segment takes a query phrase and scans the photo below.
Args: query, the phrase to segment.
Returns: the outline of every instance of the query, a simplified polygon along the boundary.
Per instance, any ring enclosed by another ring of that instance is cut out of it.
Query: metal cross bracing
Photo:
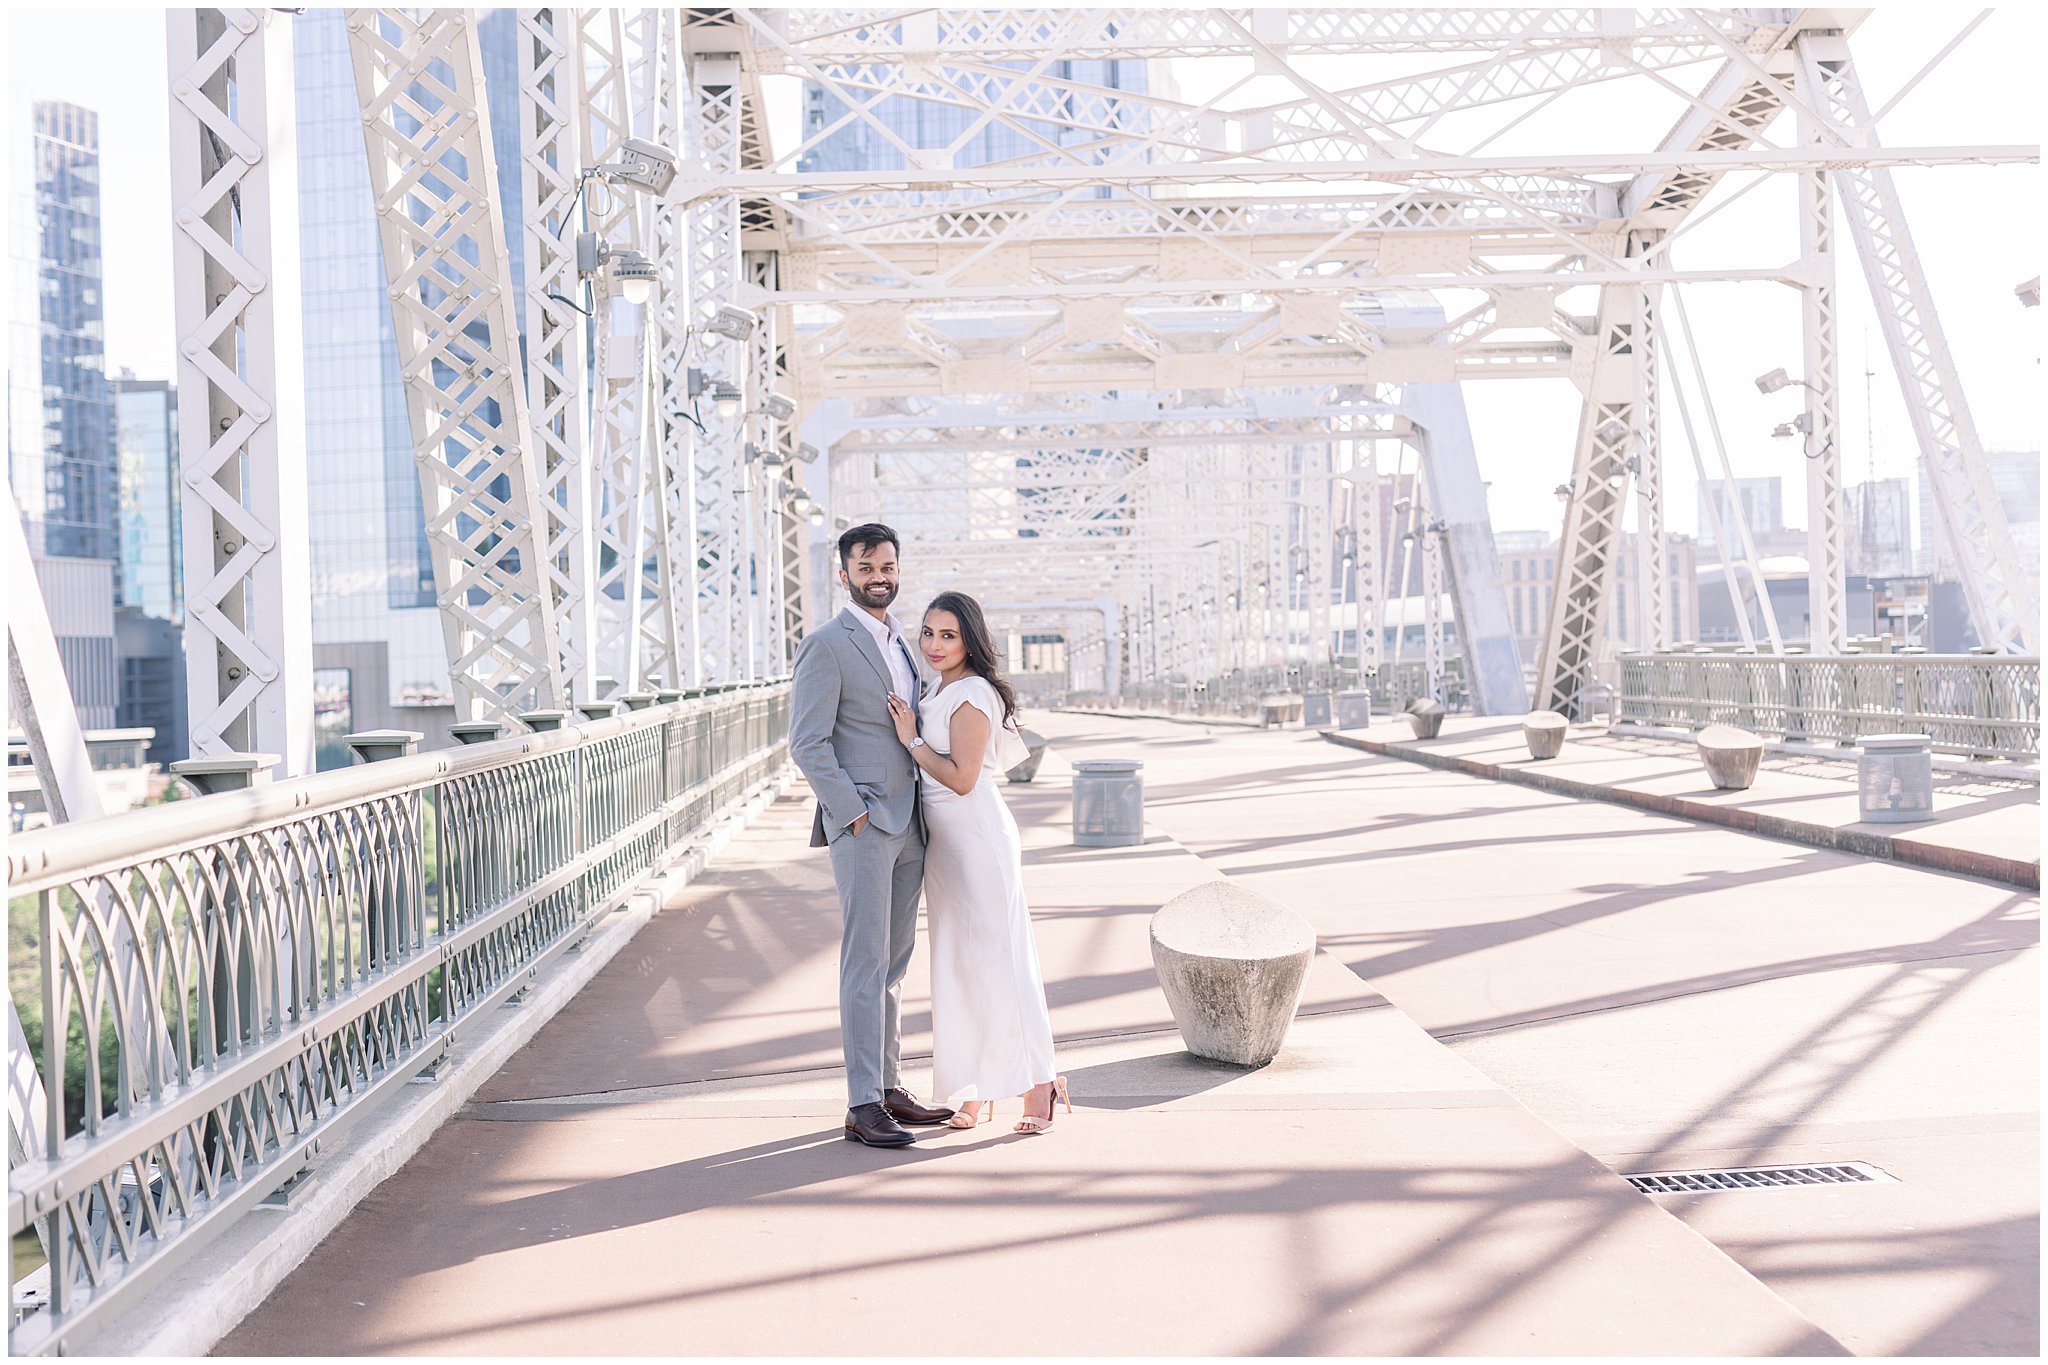
[[[296,158],[274,139],[294,126],[290,20],[259,9],[176,9],[168,12],[174,310],[179,342],[178,382],[189,733],[193,757],[237,752],[271,754],[290,777],[313,769],[310,580],[302,339],[298,306],[300,254]]]
[[[1418,577],[1425,626],[1447,598],[1481,707],[1525,706],[1463,406],[1428,397],[1475,378],[1570,378],[1585,398],[1536,703],[1574,709],[1599,660],[1617,537],[1632,523],[1648,590],[1644,640],[1663,642],[1660,320],[1692,284],[1793,287],[1805,296],[1817,636],[1833,637],[1841,597],[1831,191],[1841,191],[1984,637],[2014,649],[2032,640],[2033,611],[1890,180],[1890,166],[2034,163],[2024,146],[1882,147],[1847,54],[1856,16],[1804,11],[1392,10],[532,10],[519,12],[522,222],[498,223],[473,26],[457,11],[351,11],[352,37],[458,701],[492,716],[647,683],[697,684],[776,672],[825,593],[804,594],[804,574],[855,512],[901,522],[932,563],[1050,601],[1073,601],[1077,576],[1106,593],[1120,624],[1087,607],[1050,614],[1095,633],[1104,661],[1182,672],[1344,656],[1368,673]],[[1755,183],[1789,174],[1802,187],[1799,254],[1702,267],[1687,260],[1689,234]],[[1551,145],[1535,132],[1556,109],[1606,110],[1612,127],[1642,127],[1653,100],[1677,111],[1666,135],[1639,152]],[[572,249],[578,230],[653,261],[658,296],[640,308]],[[676,152],[674,184],[639,194],[599,173],[629,136]],[[798,137],[771,147],[768,78],[795,76],[807,92]],[[502,244],[516,231],[526,251],[523,360]],[[797,436],[831,454],[801,474],[827,515],[796,514]],[[707,325],[735,305],[760,315],[753,331],[722,338]],[[1407,489],[1406,527],[1384,506]]]
[[[539,460],[531,445],[506,237],[484,109],[481,54],[468,10],[348,10],[348,43],[355,77],[436,584],[458,716],[466,720],[506,718],[550,707],[562,696],[561,665],[540,498]]]
[[[593,613],[592,510],[586,436],[587,406],[586,333],[577,299],[581,292],[575,252],[584,153],[579,113],[584,107],[582,41],[575,9],[540,8],[519,10],[519,115],[525,273],[524,326],[527,389],[532,447],[538,454],[545,560],[560,642],[562,687],[565,698],[589,695],[598,671]]]
[[[1539,703],[1573,709],[1598,657],[1616,539],[1631,506],[1644,569],[1664,560],[1656,313],[1659,289],[1722,280],[1818,289],[1829,243],[1812,240],[1795,260],[1688,270],[1673,249],[1730,174],[1885,177],[1887,166],[2034,161],[2029,147],[1879,148],[1871,138],[1764,140],[1780,113],[1816,109],[1795,73],[1800,36],[1840,18],[1796,12],[1292,12],[1139,13],[1100,11],[780,11],[746,15],[754,67],[798,75],[831,98],[774,166],[726,180],[726,188],[775,199],[790,217],[780,292],[747,299],[800,313],[799,398],[809,410],[853,395],[926,413],[972,395],[1008,392],[1050,403],[1079,394],[1152,390],[1194,402],[1342,380],[1409,386],[1482,377],[1572,377],[1588,395],[1582,434]],[[1655,90],[1679,103],[1672,131],[1646,151],[1520,154],[1492,145],[1532,111],[1596,85]],[[1253,97],[1243,72],[1193,95],[1078,74],[1084,61],[1159,60],[1248,54],[1272,82]],[[1316,77],[1309,58],[1385,52],[1461,54],[1441,68],[1346,84]],[[1433,328],[1392,325],[1374,299],[1426,287],[1449,315]],[[852,129],[868,137],[872,165],[797,167]],[[1821,541],[1835,545],[1827,440],[1813,443]],[[1809,383],[1832,412],[1831,318],[1809,329],[1820,343]],[[1666,639],[1662,573],[1646,572],[1646,641]],[[971,112],[924,138],[891,107]],[[1817,602],[1840,601],[1838,557],[1816,553]],[[1011,546],[1019,563],[1056,553],[1042,532]],[[1112,450],[1128,438],[1123,428],[1092,442],[1082,421],[1071,448]],[[1011,138],[993,158],[971,140],[992,128]],[[928,441],[942,448],[959,434],[935,418]],[[1453,572],[1450,595],[1462,615],[1471,595]]]

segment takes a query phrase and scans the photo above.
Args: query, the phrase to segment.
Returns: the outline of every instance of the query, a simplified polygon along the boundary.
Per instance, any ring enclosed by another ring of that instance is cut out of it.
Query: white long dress
[[[928,834],[923,882],[932,946],[933,1090],[939,1102],[951,1105],[1016,1096],[1055,1077],[1052,1035],[1021,873],[1021,839],[999,788],[1001,775],[1026,757],[1022,738],[1004,725],[1002,704],[992,684],[972,674],[947,685],[920,703],[921,732],[937,753],[948,754],[951,718],[958,707],[971,704],[989,717],[992,731],[977,782],[965,796],[956,794],[925,772],[922,791]]]

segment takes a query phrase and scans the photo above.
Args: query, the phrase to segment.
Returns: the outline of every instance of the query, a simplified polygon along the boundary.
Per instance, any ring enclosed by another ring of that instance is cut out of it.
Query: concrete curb
[[[1260,722],[1239,718],[1184,715],[1124,710],[1115,710],[1069,707],[1050,708],[1058,713],[1087,715],[1127,719],[1140,719],[1192,725],[1210,725],[1260,730],[1285,727],[1267,727]]]
[[[1538,770],[1496,765],[1443,752],[1323,730],[1320,737],[1337,745],[1444,770],[1511,783],[1577,799],[1596,800],[1722,826],[1778,840],[1964,875],[2038,891],[2040,864],[1943,846],[1908,837],[1818,824],[1735,806],[1721,806],[1657,793],[1585,782]]]
[[[563,959],[559,970],[535,983],[529,997],[494,1020],[475,1020],[459,1033],[434,1079],[407,1085],[405,1095],[363,1119],[342,1155],[316,1169],[304,1194],[287,1209],[259,1208],[249,1213],[153,1290],[146,1300],[72,1347],[112,1356],[202,1356],[262,1302],[380,1183],[400,1169],[447,1120],[594,977],[675,894],[701,874],[711,857],[789,787],[794,771],[788,768],[750,796],[654,882],[594,926],[582,945]]]

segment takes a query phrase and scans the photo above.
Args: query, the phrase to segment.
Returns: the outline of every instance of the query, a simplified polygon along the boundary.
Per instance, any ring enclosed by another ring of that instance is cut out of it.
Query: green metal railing
[[[9,849],[10,983],[46,1093],[39,1136],[9,1176],[9,1236],[35,1229],[49,1261],[48,1303],[15,1325],[10,1346],[18,1353],[60,1351],[338,1144],[343,1130],[445,1054],[457,1030],[531,985],[598,921],[667,870],[694,834],[777,774],[787,762],[787,683],[748,684],[554,731],[407,757],[15,836]]]

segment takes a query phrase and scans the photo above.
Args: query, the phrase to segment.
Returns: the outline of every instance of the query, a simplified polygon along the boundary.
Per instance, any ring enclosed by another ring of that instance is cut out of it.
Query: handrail
[[[423,754],[16,835],[8,852],[10,919],[32,910],[37,933],[34,988],[16,993],[48,1093],[43,1157],[10,1170],[9,1236],[36,1226],[49,1253],[49,1303],[15,1326],[10,1346],[25,1353],[79,1348],[81,1337],[332,1147],[342,1131],[445,1053],[457,1028],[526,988],[602,918],[663,873],[692,835],[786,765],[789,688],[779,680],[450,751]]]
[[[1780,739],[1848,744],[1865,735],[1903,731],[1926,733],[1937,752],[2038,763],[2040,719],[2039,658],[2002,655],[1764,655],[1624,653],[1620,658],[1620,684],[1614,707],[1614,723],[1691,729],[1722,722]]]

